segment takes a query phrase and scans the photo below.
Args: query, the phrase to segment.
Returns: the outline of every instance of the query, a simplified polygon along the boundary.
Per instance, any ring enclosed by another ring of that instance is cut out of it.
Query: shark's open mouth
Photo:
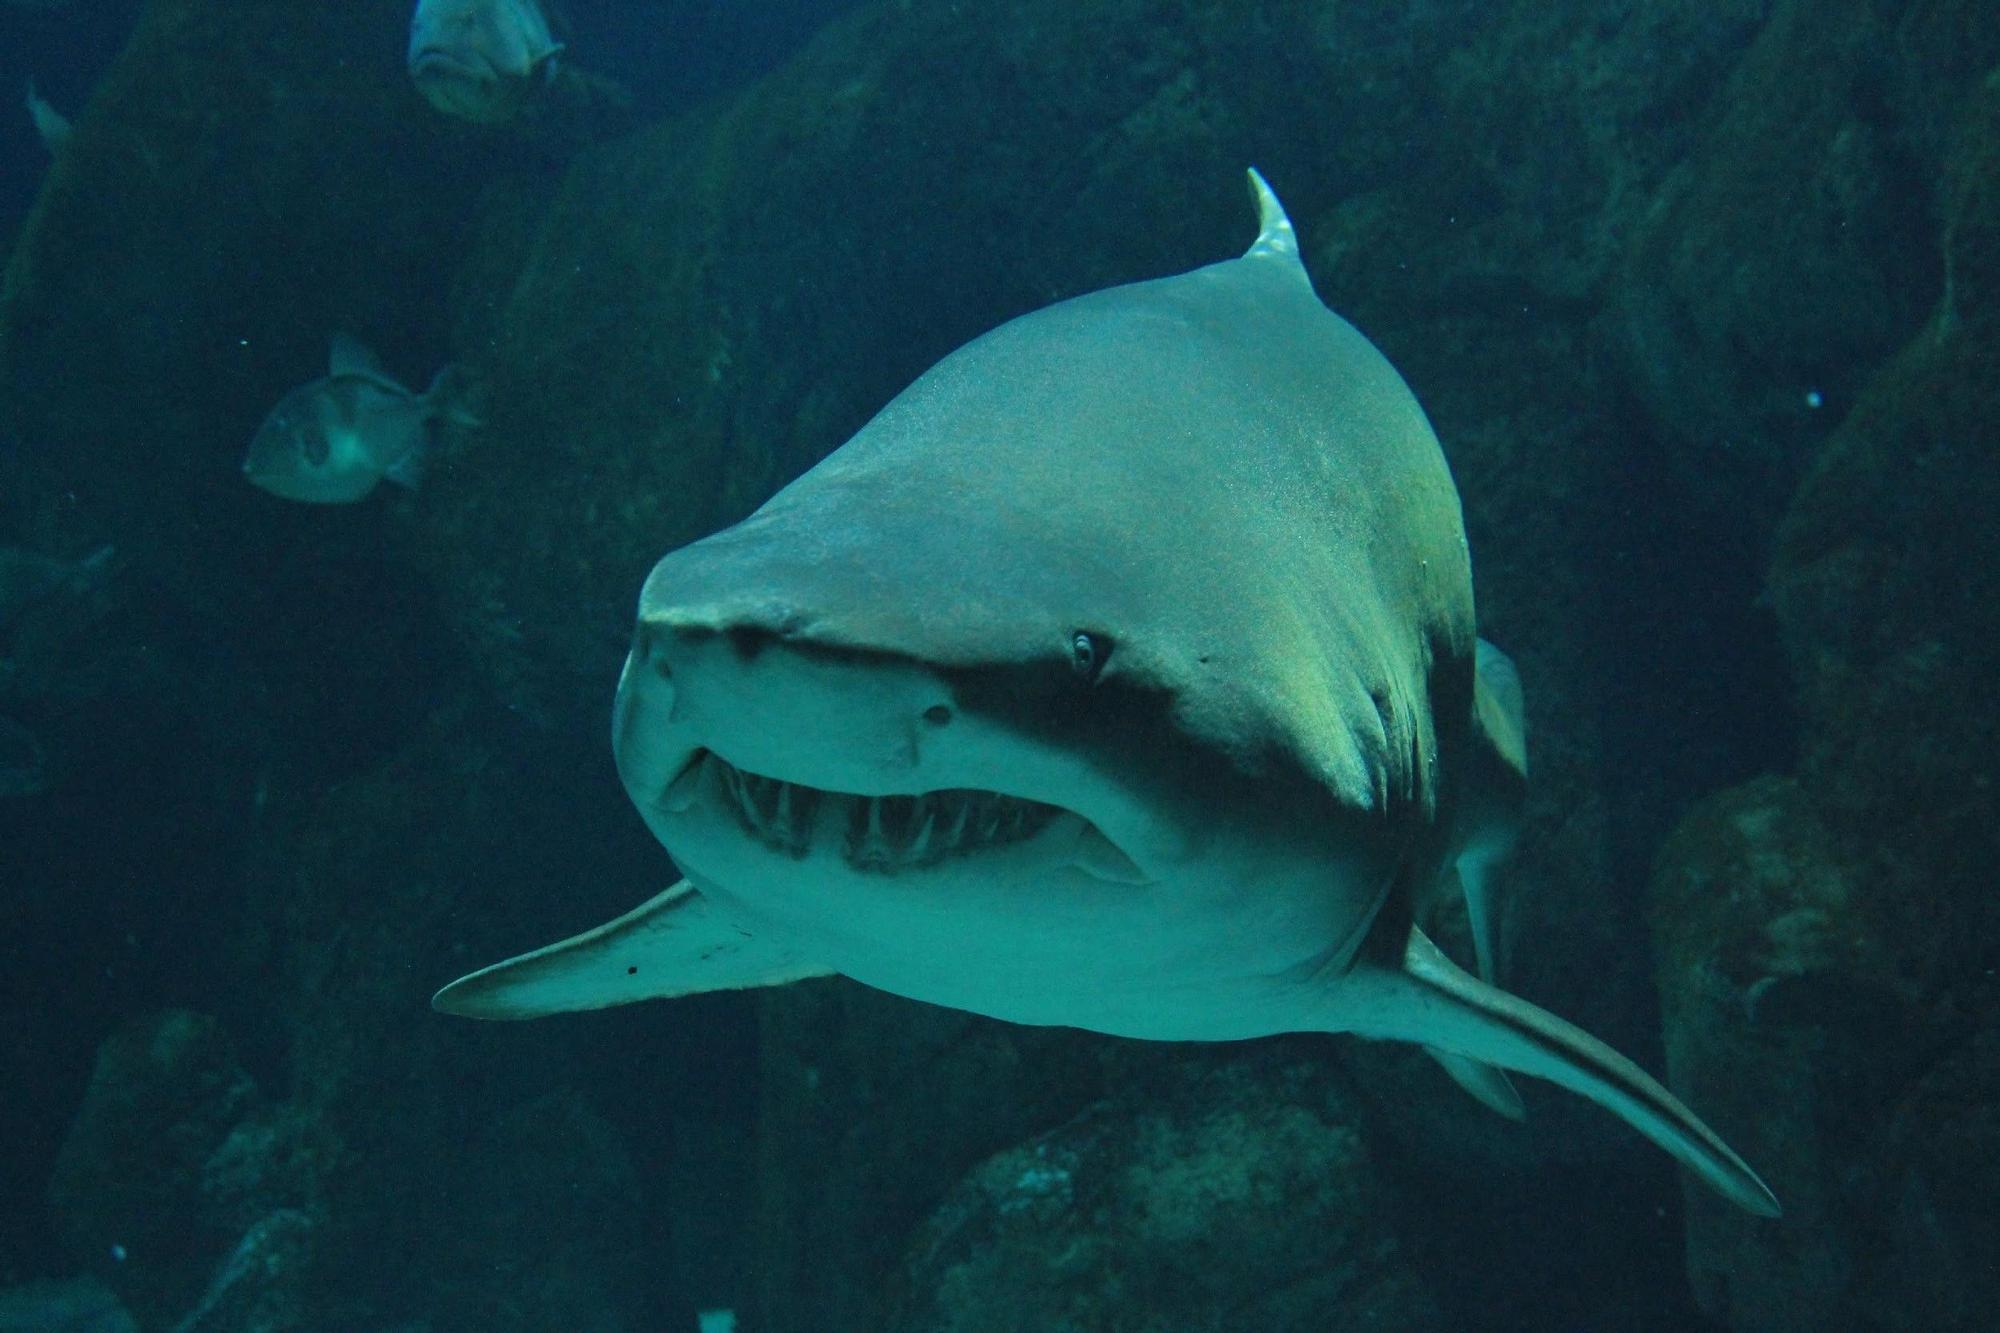
[[[670,806],[686,798],[695,782],[709,780],[743,831],[764,845],[798,859],[806,856],[819,840],[839,839],[841,855],[853,869],[881,874],[934,865],[953,857],[1030,839],[1065,813],[1060,807],[985,790],[943,789],[916,795],[867,796],[821,789],[741,770],[710,751],[699,753],[666,794]]]

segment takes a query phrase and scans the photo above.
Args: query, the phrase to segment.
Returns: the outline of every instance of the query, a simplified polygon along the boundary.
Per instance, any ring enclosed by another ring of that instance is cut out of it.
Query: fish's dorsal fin
[[[1258,209],[1260,230],[1257,239],[1245,253],[1244,258],[1274,257],[1289,261],[1304,277],[1304,269],[1300,257],[1296,233],[1279,199],[1259,171],[1253,167],[1248,169],[1247,175],[1253,199]]]
[[[330,336],[329,377],[359,376],[373,380],[394,383],[379,359],[372,350],[358,339],[344,332],[335,332]]]

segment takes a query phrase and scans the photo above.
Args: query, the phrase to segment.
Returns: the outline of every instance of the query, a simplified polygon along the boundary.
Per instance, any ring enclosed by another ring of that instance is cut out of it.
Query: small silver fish
[[[552,80],[563,45],[555,40],[540,0],[419,0],[412,19],[406,65],[420,95],[442,113],[477,123],[498,124],[514,117],[533,90]]]
[[[292,390],[272,409],[253,438],[242,467],[251,483],[281,498],[314,503],[343,503],[361,500],[385,479],[413,489],[420,481],[433,423],[443,419],[468,428],[478,421],[453,402],[452,369],[441,371],[426,394],[416,394],[389,376],[372,352],[348,335],[333,336],[328,376]]]
[[[53,155],[63,148],[71,136],[72,128],[70,120],[39,95],[35,82],[31,77],[26,84],[25,105],[31,120],[46,149]]]

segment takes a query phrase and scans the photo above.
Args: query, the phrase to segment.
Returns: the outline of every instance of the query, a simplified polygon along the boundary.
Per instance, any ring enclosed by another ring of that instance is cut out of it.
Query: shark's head
[[[1341,894],[1296,892],[1301,875],[1329,884],[1374,847],[1294,775],[1229,750],[1185,722],[1228,659],[1172,632],[1176,618],[1150,615],[1153,581],[1121,568],[1116,542],[1071,541],[1090,522],[1088,497],[1012,514],[981,487],[936,492],[921,510],[901,505],[852,444],[859,468],[816,472],[742,525],[666,556],[648,578],[613,717],[616,762],[633,801],[686,876],[748,932],[797,939],[810,958],[883,988],[1024,1021],[1078,1021],[1081,991],[1123,1008],[1090,1012],[1094,1025],[1137,1035],[1187,1030],[1188,1014],[1145,994],[1147,973],[1186,978],[1212,966],[1273,973],[1309,965],[1356,924],[1337,921]],[[1209,1001],[1201,1021],[1229,1036],[1237,1016]],[[1233,957],[1216,942],[1231,935],[1243,944]]]
[[[1280,974],[1336,961],[1363,934],[1415,820],[1402,818],[1425,768],[1424,700],[1405,686],[1406,616],[1375,593],[1374,562],[1422,572],[1380,543],[1331,557],[1308,534],[1326,510],[1359,495],[1427,495],[1429,475],[1311,472],[1305,485],[1265,486],[1244,449],[1311,454],[1319,411],[1256,391],[1260,379],[1323,381],[1328,333],[1384,406],[1347,414],[1378,430],[1427,429],[1380,356],[1321,306],[1296,270],[1256,261],[1079,297],[1003,325],[936,364],[839,450],[740,524],[666,556],[648,578],[614,716],[614,744],[627,790],[685,875],[751,934],[798,939],[804,956],[880,988],[1003,1017],[1181,1037],[1248,1033],[1225,1003],[1163,1005],[1137,978]],[[1153,1007],[1142,1015],[1089,1008],[1077,992]],[[1268,332],[1239,348],[1244,327]]]

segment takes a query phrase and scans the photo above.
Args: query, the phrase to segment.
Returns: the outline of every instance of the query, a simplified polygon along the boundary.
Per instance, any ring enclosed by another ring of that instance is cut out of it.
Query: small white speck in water
[[[1824,399],[1822,393],[1816,389],[1809,389],[1804,396],[1806,408],[1816,410],[1824,406]]]

